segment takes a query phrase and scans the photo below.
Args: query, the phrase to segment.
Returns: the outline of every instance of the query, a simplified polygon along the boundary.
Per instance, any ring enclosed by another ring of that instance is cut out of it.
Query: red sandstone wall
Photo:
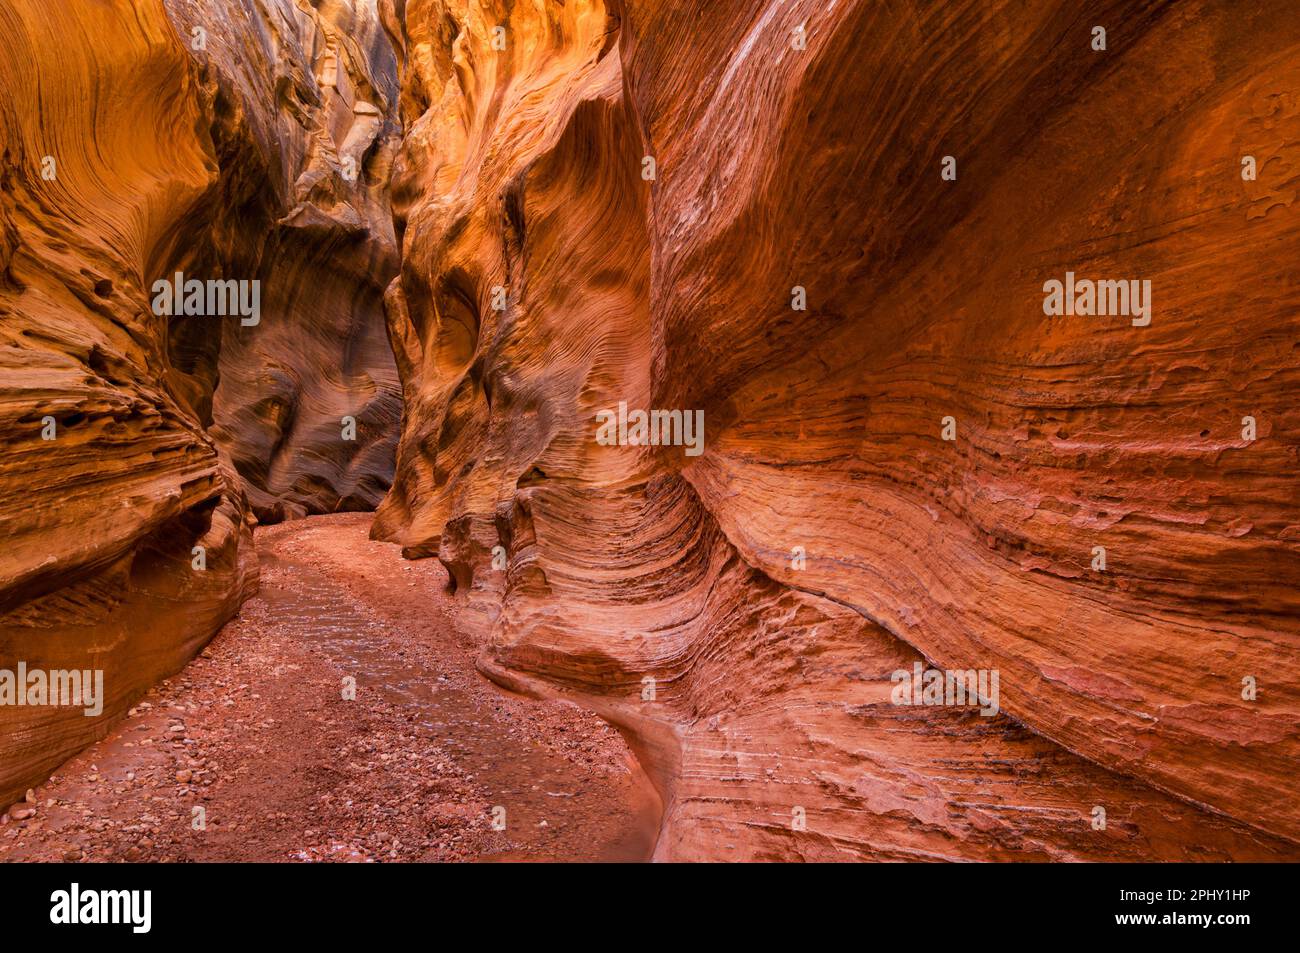
[[[0,805],[5,805],[96,736],[154,681],[179,669],[233,613],[257,584],[252,519],[373,505],[387,488],[400,409],[398,384],[380,313],[382,291],[397,265],[387,197],[388,162],[397,141],[395,63],[372,4],[330,3],[317,10],[283,0],[232,2],[0,2],[0,406],[0,668],[103,670],[104,714],[87,718],[80,708],[0,706]],[[260,324],[244,327],[238,317],[167,317],[153,313],[153,282],[179,271],[188,277],[260,280],[264,289]],[[317,81],[328,55],[339,64],[334,87]],[[343,415],[357,418],[357,441],[340,440]],[[194,547],[204,548],[206,569],[194,569]],[[349,156],[358,170],[352,180],[341,175]]]
[[[571,694],[620,723],[642,751],[668,801],[660,858],[1168,859],[1295,858],[1300,825],[1295,798],[1300,702],[1297,428],[1296,209],[1300,21],[1287,3],[885,5],[868,2],[573,2],[535,6],[460,0],[410,0],[403,7],[403,142],[392,180],[404,261],[387,301],[407,406],[396,477],[375,532],[447,564],[484,639],[482,668],[503,683]],[[890,674],[922,660],[937,667],[998,670],[1002,715],[892,704]],[[616,405],[704,410],[706,450],[598,445],[595,415]],[[1152,319],[1044,315],[1044,282],[1065,275],[1152,281]],[[1256,156],[1259,179],[1242,181],[1242,155]],[[1091,49],[1093,24],[1106,25],[1107,50]],[[793,287],[806,288],[807,311],[791,310]],[[955,182],[940,178],[946,155],[958,161]],[[1257,419],[1257,439],[1242,439],[1242,417]],[[493,287],[509,289],[504,311],[492,308]],[[506,50],[493,49],[493,27],[505,26]]]

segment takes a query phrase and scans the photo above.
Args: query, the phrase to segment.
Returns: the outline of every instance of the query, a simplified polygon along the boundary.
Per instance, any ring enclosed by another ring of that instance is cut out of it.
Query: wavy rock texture
[[[216,2],[52,3],[0,0],[0,143],[0,537],[0,668],[104,670],[104,714],[87,718],[79,708],[0,706],[0,804],[7,804],[77,749],[105,733],[109,722],[156,680],[178,670],[234,612],[257,583],[250,531],[254,509],[265,517],[366,506],[387,487],[399,408],[398,384],[377,308],[397,261],[385,196],[389,158],[395,143],[394,60],[372,3]],[[244,328],[237,317],[160,317],[151,312],[152,284],[179,271],[192,278],[261,279],[265,290],[260,324]],[[356,443],[340,440],[343,414],[359,422]],[[205,571],[193,568],[197,545],[205,548]]]
[[[402,31],[404,145],[394,164],[393,204],[403,245],[402,273],[386,297],[406,408],[395,481],[374,532],[446,563],[484,640],[482,670],[514,688],[570,695],[621,725],[654,775],[666,804],[659,859],[1297,859],[1300,809],[1292,795],[1300,751],[1300,524],[1297,520],[1297,285],[1300,23],[1288,3],[964,4],[702,0],[518,4],[480,0],[410,0],[386,14]],[[999,671],[1001,714],[891,704],[891,672],[917,663]],[[706,450],[597,444],[596,414],[619,405],[704,410]],[[1044,316],[1043,283],[1066,276],[1151,280],[1153,318]],[[1242,181],[1241,157],[1257,159],[1259,180]],[[1107,27],[1107,50],[1091,49],[1092,25]],[[791,310],[793,286],[806,288],[808,311]],[[945,155],[957,158],[957,180],[940,179]],[[1253,443],[1241,435],[1245,415],[1259,422]],[[1095,546],[1107,549],[1106,571],[1092,570]],[[1244,677],[1258,680],[1258,698],[1242,698]]]
[[[387,194],[390,160],[399,140],[395,60],[373,1],[316,3],[263,0],[168,4],[182,37],[201,27],[208,33],[207,50],[195,52],[214,103],[212,136],[222,165],[238,171],[224,185],[217,206],[241,210],[217,228],[226,273],[260,277],[264,291],[262,323],[222,342],[213,411],[213,436],[230,450],[257,516],[264,522],[314,513],[374,508],[390,486],[402,396],[382,317],[384,290],[397,270],[397,251]],[[356,420],[356,438],[343,439],[343,417]]]

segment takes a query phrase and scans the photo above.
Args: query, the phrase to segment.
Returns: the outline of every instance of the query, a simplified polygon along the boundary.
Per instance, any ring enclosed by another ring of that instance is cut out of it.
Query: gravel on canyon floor
[[[0,861],[348,861],[643,860],[652,851],[658,806],[619,734],[599,718],[565,701],[539,701],[508,695],[486,681],[474,668],[475,648],[454,624],[444,570],[435,560],[403,561],[397,547],[368,540],[369,514],[343,514],[261,528],[256,536],[262,564],[261,591],[182,672],[153,688],[103,740],[82,752],[0,818]]]

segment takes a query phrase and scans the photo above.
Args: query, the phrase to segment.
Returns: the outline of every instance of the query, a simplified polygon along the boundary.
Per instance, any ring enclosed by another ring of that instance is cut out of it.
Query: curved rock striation
[[[224,179],[214,207],[240,210],[216,225],[219,268],[226,274],[257,276],[263,289],[261,322],[222,341],[213,406],[213,436],[229,449],[259,520],[269,522],[315,513],[374,508],[390,487],[402,394],[383,322],[383,292],[397,270],[397,251],[388,199],[389,166],[398,142],[396,68],[393,51],[373,0],[311,4],[274,0],[168,5],[180,36],[206,31],[206,49],[194,52],[212,99],[210,135],[223,165],[239,172]]]
[[[401,27],[403,146],[393,165],[393,204],[404,257],[386,302],[406,407],[394,487],[380,508],[375,533],[445,563],[483,637],[482,669],[513,688],[572,695],[622,727],[657,780],[667,808],[657,856],[667,859],[1295,859],[1300,853],[1300,810],[1290,792],[1300,760],[1300,534],[1294,394],[1300,377],[1295,260],[1300,25],[1287,4],[1034,5],[613,0],[521,5],[474,0],[411,0],[385,14]],[[899,676],[916,668],[997,673],[996,716],[969,705],[899,704]],[[703,444],[597,439],[619,408],[703,413]],[[1047,282],[1114,281],[1109,315],[1052,305]]]
[[[372,505],[387,488],[401,398],[378,307],[397,260],[386,200],[387,169],[396,140],[394,58],[372,2],[302,5],[289,0],[38,4],[0,0],[0,144],[0,537],[0,804],[6,804],[95,737],[155,680],[177,671],[236,610],[257,584],[251,533],[255,512],[265,518]],[[156,283],[180,272],[186,280],[221,280],[266,288],[258,310],[220,316],[161,306]],[[101,672],[103,693],[86,707],[26,693],[18,705],[12,680],[19,673]],[[342,440],[343,416],[356,419],[356,441]]]

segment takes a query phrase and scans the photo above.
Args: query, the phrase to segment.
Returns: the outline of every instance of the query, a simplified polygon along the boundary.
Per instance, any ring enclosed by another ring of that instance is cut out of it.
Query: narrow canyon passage
[[[0,859],[153,860],[1300,861],[1300,281],[1300,23],[1294,0],[938,4],[913,0],[0,0],[0,745]]]
[[[430,860],[647,860],[658,823],[658,804],[618,734],[601,720],[563,702],[537,702],[503,694],[474,670],[474,649],[456,630],[446,609],[446,573],[436,561],[404,562],[395,546],[367,540],[371,514],[343,514],[267,527],[255,535],[262,566],[262,590],[188,667],[152,691],[108,737],[65,765],[34,793],[34,816],[7,826],[0,837],[0,860],[305,861]],[[355,678],[355,699],[345,699],[344,678]]]

